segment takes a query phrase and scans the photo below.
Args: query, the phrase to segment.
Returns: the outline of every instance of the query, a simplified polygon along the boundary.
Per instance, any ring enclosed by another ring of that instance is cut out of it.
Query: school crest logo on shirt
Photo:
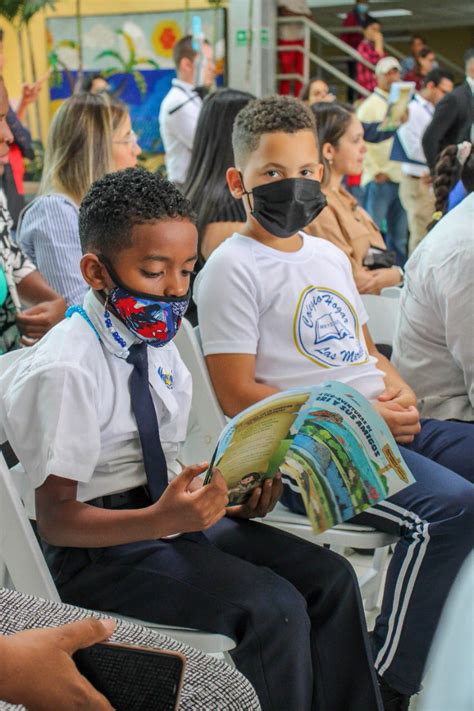
[[[168,389],[173,389],[173,384],[174,380],[172,370],[167,370],[160,366],[157,368],[157,372],[160,377]]]
[[[360,326],[357,314],[352,306],[341,293],[324,287],[309,286],[303,291],[300,297],[295,315],[293,332],[296,346],[300,353],[322,367],[337,367],[345,365],[359,365],[368,361],[368,355],[363,343],[360,339]]]

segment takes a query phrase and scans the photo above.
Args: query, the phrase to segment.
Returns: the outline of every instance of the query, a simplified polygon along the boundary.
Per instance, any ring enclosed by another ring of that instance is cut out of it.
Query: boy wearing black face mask
[[[191,399],[191,379],[171,340],[180,324],[188,295],[190,273],[196,260],[197,232],[189,203],[172,184],[140,169],[130,169],[106,176],[95,183],[81,205],[79,225],[83,249],[82,272],[91,288],[81,308],[72,307],[69,317],[33,348],[0,358],[0,419],[7,438],[24,466],[35,492],[38,527],[54,577],[64,601],[169,625],[177,625],[223,633],[237,641],[232,655],[237,668],[253,683],[264,711],[377,711],[379,704],[356,578],[348,563],[332,552],[248,519],[262,516],[273,507],[283,488],[278,478],[255,489],[248,503],[227,508],[227,487],[217,471],[206,488],[197,477],[206,469],[206,463],[180,469],[177,462],[178,444],[185,439]],[[229,708],[256,709],[255,696],[243,679],[240,698],[228,698]]]
[[[243,200],[248,218],[244,230],[228,239],[210,257],[194,284],[203,348],[216,393],[225,413],[231,416],[268,395],[293,387],[317,385],[331,379],[350,384],[361,392],[385,420],[400,445],[403,456],[417,482],[354,520],[400,536],[389,570],[382,609],[373,633],[375,660],[386,711],[408,710],[409,696],[419,691],[430,643],[451,584],[471,548],[474,526],[474,497],[472,457],[474,432],[471,424],[419,419],[415,395],[388,360],[377,351],[367,327],[368,317],[356,287],[348,258],[335,245],[301,232],[321,207],[318,182],[321,172],[312,113],[301,102],[284,97],[271,97],[251,102],[237,115],[232,132],[236,167],[228,170],[227,180],[233,196]],[[300,496],[286,486],[282,501],[296,512],[305,513]]]

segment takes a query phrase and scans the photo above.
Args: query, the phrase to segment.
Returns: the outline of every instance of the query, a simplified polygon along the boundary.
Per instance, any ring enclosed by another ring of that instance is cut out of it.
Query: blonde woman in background
[[[18,240],[21,247],[43,274],[51,286],[63,296],[68,304],[82,303],[87,288],[79,267],[81,252],[78,228],[78,210],[81,200],[93,182],[107,173],[135,166],[141,151],[131,125],[130,115],[124,103],[105,94],[79,93],[67,99],[54,116],[50,129],[45,157],[45,163],[38,197],[24,210],[18,229]]]

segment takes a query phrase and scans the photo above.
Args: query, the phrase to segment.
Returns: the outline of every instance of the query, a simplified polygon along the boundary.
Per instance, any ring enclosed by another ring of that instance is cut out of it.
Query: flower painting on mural
[[[84,75],[99,73],[106,78],[112,92],[126,102],[129,107],[134,129],[139,137],[140,145],[145,153],[162,153],[157,119],[160,103],[169,90],[172,79],[175,75],[172,53],[175,43],[190,30],[191,22],[191,11],[176,11],[152,13],[140,12],[140,1],[136,0],[136,14],[100,14],[101,2],[97,2],[97,15],[81,17],[80,49],[78,45],[77,17],[47,17],[47,30],[49,57],[54,79],[51,83],[50,92],[52,110],[77,87],[77,80],[81,65]],[[222,73],[216,80],[217,84],[223,82],[225,46],[225,10],[219,7],[220,3],[212,3],[212,9],[192,11],[201,17],[203,33],[214,45],[216,62]]]

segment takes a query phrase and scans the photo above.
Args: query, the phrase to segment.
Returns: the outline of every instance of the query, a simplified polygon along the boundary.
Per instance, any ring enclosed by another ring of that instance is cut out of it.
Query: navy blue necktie
[[[130,346],[127,362],[131,363],[134,367],[129,379],[132,409],[136,418],[143,455],[144,465],[150,494],[153,501],[157,501],[168,486],[167,465],[160,439],[158,421],[155,408],[150,390],[148,374],[148,359],[147,346],[144,342]]]

